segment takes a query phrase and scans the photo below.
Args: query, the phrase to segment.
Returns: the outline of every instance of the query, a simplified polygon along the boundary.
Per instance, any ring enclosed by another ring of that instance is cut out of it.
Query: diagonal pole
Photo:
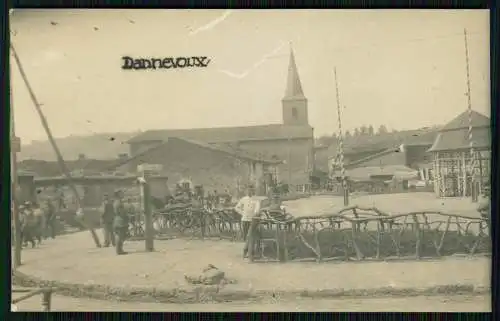
[[[13,45],[11,41],[10,45],[13,56],[16,63],[21,76],[29,93],[30,97],[37,112],[40,118],[42,124],[54,151],[60,168],[68,181],[69,185],[73,192],[75,196],[77,204],[78,211],[84,210],[83,209],[82,203],[78,192],[65,163],[61,153],[53,137],[47,121],[40,107],[39,103],[29,82],[21,62]],[[91,227],[82,219],[76,218],[79,219],[81,224],[86,227],[90,231],[96,247],[101,247],[99,239],[94,229]]]

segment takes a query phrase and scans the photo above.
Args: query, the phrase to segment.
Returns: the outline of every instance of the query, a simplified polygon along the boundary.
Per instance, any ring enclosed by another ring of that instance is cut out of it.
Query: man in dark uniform
[[[55,219],[56,221],[55,207],[50,199],[47,199],[46,203],[46,207],[44,212],[45,216],[44,221],[44,237],[46,240],[49,234],[52,239],[55,239]]]
[[[103,228],[104,238],[104,247],[109,247],[110,245],[115,246],[115,239],[113,231],[113,222],[115,214],[112,200],[109,199],[108,195],[104,195],[104,200],[102,210],[101,220]]]
[[[116,254],[119,255],[127,254],[123,249],[123,245],[128,233],[129,219],[125,207],[123,203],[123,193],[120,191],[115,191],[115,200],[113,205],[115,214],[113,222],[113,229],[115,234],[116,240]]]

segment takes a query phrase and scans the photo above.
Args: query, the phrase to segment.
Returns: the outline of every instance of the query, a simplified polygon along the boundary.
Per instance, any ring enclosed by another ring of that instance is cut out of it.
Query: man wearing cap
[[[113,204],[114,209],[114,213],[113,228],[115,234],[116,240],[116,254],[119,255],[127,254],[123,249],[123,245],[126,238],[127,237],[129,221],[128,215],[122,200],[123,200],[123,195],[122,191],[115,191],[115,200]]]
[[[104,241],[104,247],[109,247],[110,245],[115,246],[115,239],[113,229],[113,223],[115,214],[114,209],[113,201],[109,198],[108,194],[104,195],[104,199],[101,211],[102,211],[101,216],[101,222],[103,227]]]

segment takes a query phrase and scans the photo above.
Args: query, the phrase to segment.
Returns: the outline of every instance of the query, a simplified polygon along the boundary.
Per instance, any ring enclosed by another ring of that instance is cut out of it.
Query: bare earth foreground
[[[461,296],[443,297],[445,296],[369,299],[371,298],[353,299],[339,299],[335,300],[321,299],[279,300],[255,303],[239,302],[231,302],[220,304],[213,303],[201,304],[169,304],[134,302],[114,302],[59,296],[54,296],[52,303],[52,311],[59,312],[73,312],[77,311],[94,312],[111,312],[115,311],[126,312],[491,312],[491,300],[489,296]],[[39,298],[32,298],[18,304],[19,311],[40,311],[40,303]]]
[[[158,303],[127,303],[128,308],[119,303],[100,304],[88,299],[75,299],[56,296],[53,309],[84,310],[101,310],[105,307],[118,310],[137,309],[141,310],[186,311],[305,311],[361,311],[484,311],[490,309],[490,295],[447,297],[440,296],[424,297],[369,299],[345,299],[335,300],[298,298],[298,293],[329,291],[333,289],[368,291],[383,288],[419,289],[440,286],[469,285],[475,288],[489,288],[491,259],[484,257],[456,257],[427,261],[372,262],[286,263],[251,264],[241,258],[242,244],[221,240],[197,240],[175,239],[155,242],[155,252],[145,253],[143,242],[126,242],[125,249],[131,253],[124,256],[115,256],[113,248],[96,249],[88,232],[81,232],[62,236],[54,240],[48,240],[39,248],[23,250],[23,266],[18,270],[23,274],[39,279],[64,283],[94,285],[106,285],[110,287],[192,291],[193,287],[185,282],[184,274],[197,274],[208,264],[213,264],[225,272],[228,278],[235,279],[238,283],[225,285],[220,292],[232,292],[273,293],[273,302],[245,303],[232,302],[223,304],[162,305]],[[335,197],[319,196],[304,200],[292,201],[287,204],[295,215],[317,213],[339,202]],[[411,194],[401,194],[402,201],[408,208],[400,212],[414,210],[424,203],[445,207],[445,211],[461,210],[471,213],[472,207],[464,208],[467,204],[443,204],[422,193],[420,201],[410,200]],[[372,206],[374,201],[379,209],[389,212],[395,212],[394,205],[383,200],[365,197],[351,203],[363,206]],[[67,302],[58,308],[58,300]],[[79,302],[84,302],[85,307],[78,307]]]

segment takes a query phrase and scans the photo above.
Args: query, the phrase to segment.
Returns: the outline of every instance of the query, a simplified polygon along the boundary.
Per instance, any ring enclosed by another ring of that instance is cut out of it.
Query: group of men
[[[119,255],[128,254],[123,250],[123,246],[128,234],[129,220],[129,213],[123,201],[124,197],[123,191],[118,190],[114,192],[113,198],[111,198],[107,195],[105,195],[101,213],[101,220],[104,232],[104,247],[114,246],[116,249],[116,254]]]
[[[18,207],[18,212],[20,223],[21,240],[25,248],[30,242],[33,249],[37,244],[41,244],[42,238],[47,239],[50,235],[51,239],[55,239],[56,233],[55,228],[56,214],[55,208],[51,200],[47,199],[41,207],[37,202],[30,202],[28,201]]]

